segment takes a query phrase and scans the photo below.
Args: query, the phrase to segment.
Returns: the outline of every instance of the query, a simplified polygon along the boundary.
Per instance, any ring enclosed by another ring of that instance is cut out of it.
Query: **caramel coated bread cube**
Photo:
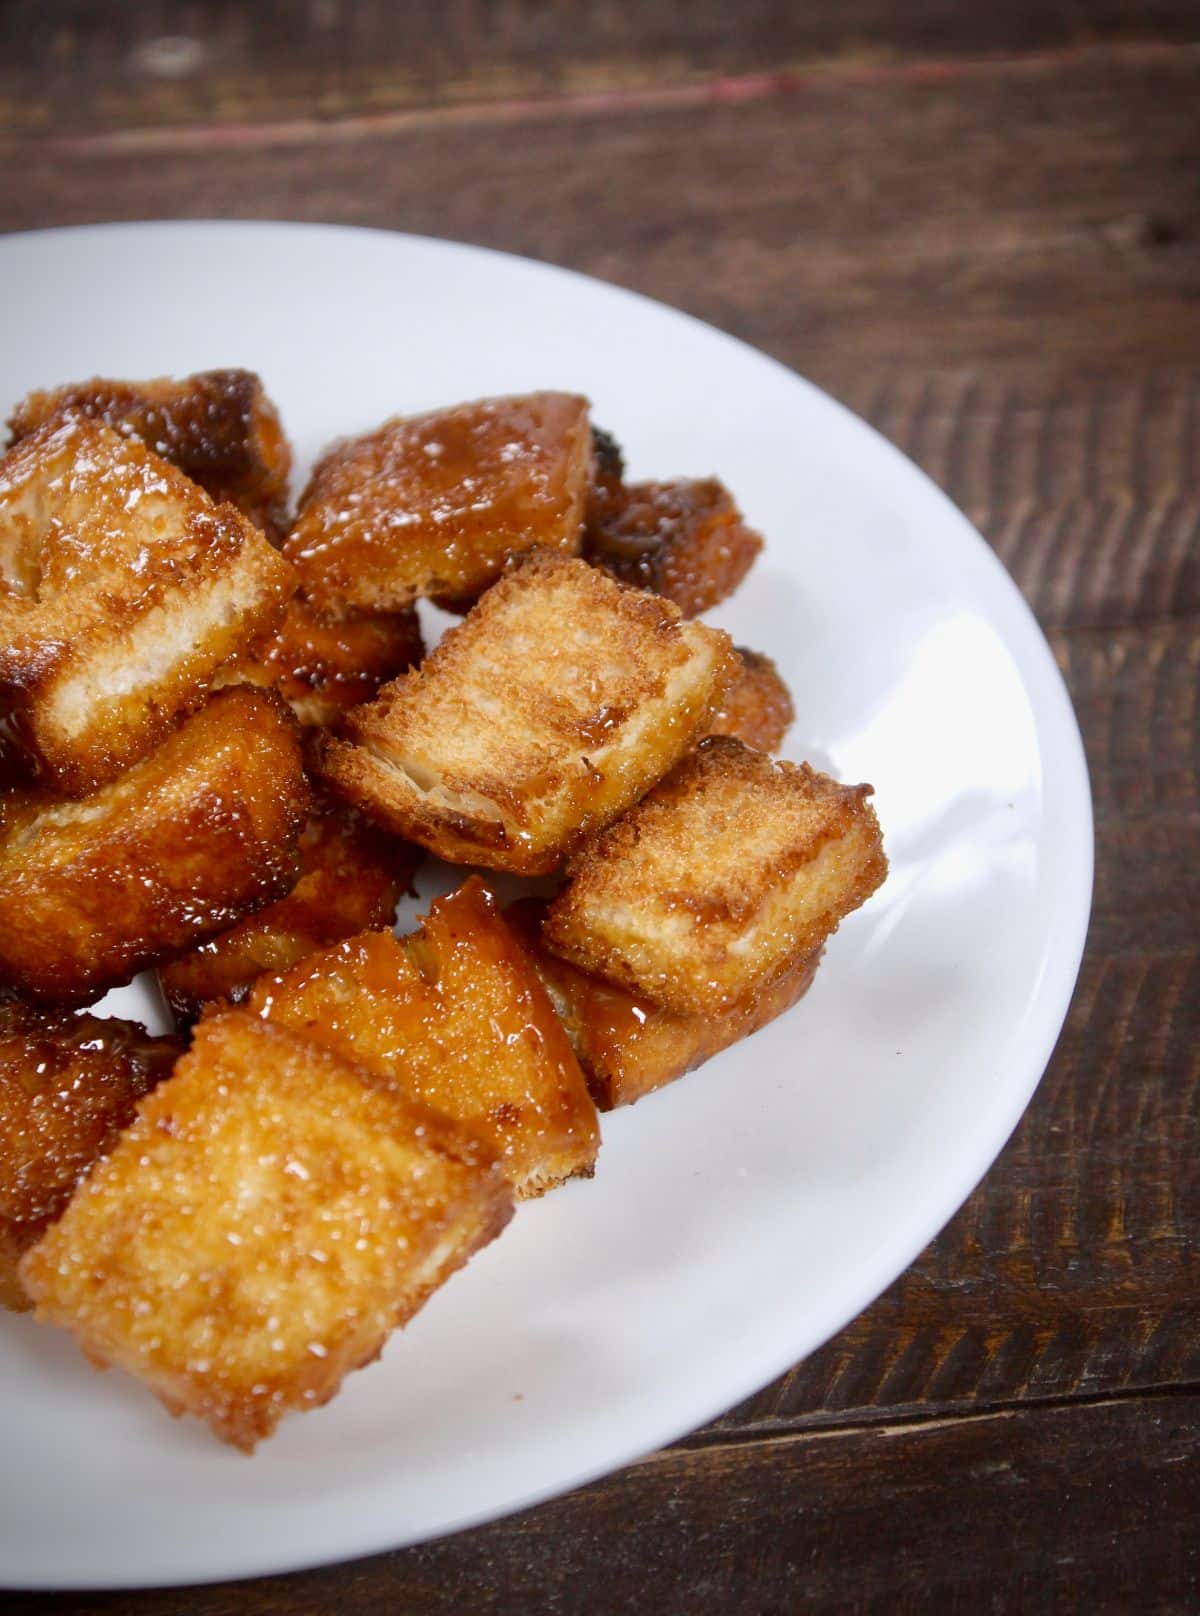
[[[0,461],[0,703],[8,703],[17,736],[37,760],[43,778],[58,789],[78,796],[111,779],[150,750],[179,719],[203,700],[217,667],[276,622],[295,587],[295,574],[250,522],[229,505],[216,506],[204,492],[139,441],[83,417],[58,417],[23,439]]]
[[[239,369],[219,369],[185,377],[133,381],[98,378],[28,395],[9,418],[10,442],[18,441],[63,412],[98,420],[125,434],[138,437],[150,449],[179,468],[218,502],[231,502],[276,541],[286,532],[291,452],[276,409],[257,374]]]
[[[384,688],[377,700],[350,713],[342,739],[321,737],[316,766],[336,789],[380,823],[449,860],[530,874],[551,871],[588,832],[610,821],[658,780],[704,731],[739,663],[727,635],[702,624],[685,622],[671,604],[620,586],[584,562],[539,551],[491,589],[418,668]]]
[[[301,499],[297,521],[285,547],[313,601],[322,607],[394,610],[422,597],[438,597],[450,603],[471,601],[497,579],[510,555],[538,545],[573,554],[579,550],[593,456],[586,398],[567,393],[541,392],[490,399],[389,422],[371,434],[336,445],[318,464]]]
[[[44,792],[16,790],[0,796],[0,982],[44,1000],[81,1003],[280,897],[294,884],[298,873],[297,842],[311,799],[302,766],[299,725],[276,693],[242,686],[217,693],[152,755],[82,802],[56,798]]]
[[[710,734],[733,736],[754,749],[765,752],[774,752],[779,748],[794,718],[794,710],[790,693],[771,658],[739,645],[741,672],[727,691],[709,727]]]
[[[175,1075],[156,1089],[110,1155],[93,1169],[59,1220],[21,1262],[21,1276],[42,1320],[68,1328],[93,1362],[118,1366],[141,1378],[172,1411],[206,1419],[220,1438],[248,1451],[290,1410],[309,1410],[331,1399],[347,1373],[374,1360],[392,1329],[409,1319],[442,1282],[502,1229],[512,1212],[508,1186],[479,1140],[320,1046],[244,1012],[232,1011],[201,1024]]]
[[[868,786],[844,786],[804,765],[776,762],[729,737],[710,737],[650,794],[582,851],[569,869],[569,882],[550,905],[542,935],[547,947],[575,964],[681,1014],[715,1014],[742,1002],[819,948],[845,915],[861,905],[883,881],[887,867]]]
[[[491,894],[475,876],[455,893],[435,901],[419,933],[398,941],[388,932],[367,933],[304,961],[282,976],[260,978],[248,1000],[249,1008],[337,1049],[455,1120],[470,1124],[492,1146],[519,1197],[535,1196],[572,1175],[590,1176],[600,1143],[595,1109],[565,1034],[526,955],[507,928]]]
[[[29,1305],[16,1273],[17,1260],[61,1212],[79,1180],[111,1146],[121,1130],[133,1120],[139,1100],[170,1071],[183,1046],[174,1038],[151,1038],[140,1025],[121,1020],[51,1011],[16,1002],[0,1005],[0,1305],[19,1308]]]

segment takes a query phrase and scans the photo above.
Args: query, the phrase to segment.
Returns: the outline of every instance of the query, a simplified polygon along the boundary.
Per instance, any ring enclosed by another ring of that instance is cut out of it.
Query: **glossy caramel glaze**
[[[217,693],[152,755],[81,803],[36,790],[15,790],[0,797],[0,982],[40,999],[80,1003],[281,896],[295,883],[298,867],[296,843],[309,808],[309,791],[302,767],[299,725],[276,693],[239,686]]]
[[[287,529],[291,452],[277,411],[256,374],[236,368],[197,373],[188,377],[129,381],[100,378],[27,395],[9,419],[10,443],[15,443],[57,415],[67,412],[98,420],[126,434],[136,436],[159,455],[178,467],[218,502],[230,501],[278,543]]]
[[[206,1419],[220,1438],[248,1451],[290,1410],[314,1409],[334,1396],[346,1374],[377,1357],[389,1333],[415,1313],[435,1288],[504,1227],[512,1212],[511,1194],[490,1153],[477,1138],[320,1046],[244,1012],[231,1011],[202,1023],[174,1074],[143,1102],[136,1120],[80,1186],[63,1215],[21,1261],[20,1278],[36,1304],[38,1319],[68,1328],[94,1364],[119,1366],[142,1379],[172,1411]]]
[[[591,1175],[600,1141],[595,1109],[567,1037],[525,953],[505,925],[490,891],[473,876],[457,892],[435,901],[419,933],[398,941],[388,932],[367,933],[306,960],[281,976],[259,978],[247,1004],[270,1021],[284,1023],[356,1060],[457,1121],[471,1125],[491,1144],[519,1196],[535,1195],[575,1174]]]
[[[795,718],[791,696],[774,663],[769,657],[744,647],[737,647],[742,666],[740,674],[727,691],[709,727],[710,734],[736,737],[748,746],[763,752],[776,752]]]
[[[170,1071],[183,1046],[174,1038],[151,1038],[140,1025],[119,1020],[45,1010],[19,1003],[0,1004],[0,1304],[15,1308],[28,1305],[16,1275],[16,1261],[63,1209],[81,1176],[110,1148],[118,1133],[132,1121],[138,1101]]]
[[[622,498],[606,497],[587,534],[584,556],[622,581],[671,599],[688,618],[713,608],[734,592],[762,549],[762,538],[746,525],[729,491],[716,479],[640,483],[625,486]]]
[[[325,800],[316,807],[298,841],[300,876],[290,893],[203,943],[191,952],[158,968],[159,984],[177,1020],[188,1023],[213,1001],[241,1002],[255,979],[265,971],[280,972],[315,952],[367,928],[390,926],[399,899],[408,889],[422,853],[410,844],[372,828],[347,806]]]
[[[579,549],[591,468],[591,440],[586,399],[571,394],[546,392],[487,400],[389,422],[371,434],[336,445],[317,465],[302,497],[296,524],[284,547],[313,602],[327,609],[396,610],[423,596],[469,603],[500,576],[508,556],[538,545],[573,554]]]

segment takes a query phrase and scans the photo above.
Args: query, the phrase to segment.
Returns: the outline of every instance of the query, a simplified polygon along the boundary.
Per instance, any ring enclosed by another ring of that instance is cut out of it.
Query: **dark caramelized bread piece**
[[[630,1104],[702,1065],[713,1056],[760,1029],[794,1005],[808,991],[819,963],[820,953],[803,956],[773,982],[724,1011],[709,1015],[679,1015],[600,978],[579,969],[541,946],[540,931],[545,906],[540,899],[523,899],[506,910],[506,918],[529,952],[536,971],[566,1029],[597,1106],[604,1111]]]
[[[180,717],[201,703],[217,667],[276,622],[295,587],[295,575],[254,526],[229,505],[216,506],[197,486],[139,442],[80,416],[54,419],[18,443],[0,462],[0,703],[9,703],[18,738],[37,759],[43,777],[62,791],[80,795],[113,778],[156,745]]]
[[[61,1212],[80,1178],[111,1146],[120,1131],[132,1121],[138,1101],[169,1072],[182,1048],[177,1039],[150,1037],[140,1025],[125,1021],[43,1010],[19,1003],[0,1004],[0,1305],[16,1308],[29,1306],[16,1275],[16,1262]]]
[[[287,891],[297,876],[296,842],[308,810],[309,794],[301,763],[299,726],[277,694],[241,686],[217,693],[155,752],[114,782],[81,802],[55,798],[44,792],[16,790],[0,797],[0,981],[42,999],[78,1003],[216,932]]]
[[[276,688],[305,726],[328,726],[339,720],[351,708],[374,697],[382,685],[422,660],[423,646],[419,621],[413,607],[391,613],[359,613],[329,619],[302,597],[291,601],[280,624],[217,674],[216,685],[243,682]]]
[[[140,1108],[138,1118],[79,1188],[62,1217],[21,1262],[21,1276],[42,1320],[68,1328],[94,1364],[118,1366],[141,1378],[173,1412],[205,1418],[220,1438],[248,1451],[289,1411],[315,1408],[332,1398],[347,1373],[377,1358],[390,1331],[410,1318],[442,1282],[502,1229],[512,1213],[508,1186],[479,1140],[322,1047],[241,1011],[201,1023],[189,1053]]]
[[[396,610],[421,597],[440,597],[448,603],[470,602],[499,577],[509,556],[537,545],[574,554],[579,549],[591,468],[591,440],[586,399],[570,394],[545,392],[473,403],[389,422],[371,434],[336,445],[316,467],[301,500],[296,524],[284,547],[313,602],[328,609]]]
[[[763,989],[820,947],[845,915],[863,904],[882,882],[888,870],[868,786],[844,786],[804,765],[776,762],[729,737],[710,737],[655,789],[585,848],[569,868],[569,880],[550,907],[542,934],[548,948],[584,968],[679,1013],[709,1015],[726,1010]]]
[[[675,607],[641,592],[625,589],[581,561],[539,551],[492,588],[416,670],[386,686],[375,701],[349,714],[342,739],[321,737],[316,765],[335,788],[379,822],[449,860],[530,874],[550,871],[590,829],[606,823],[662,776],[708,726],[712,711],[737,670],[736,656],[724,632],[682,620]]]
[[[365,929],[391,925],[399,899],[408,888],[421,855],[412,845],[373,829],[347,806],[324,801],[316,807],[299,839],[300,878],[289,894],[200,944],[195,950],[159,968],[159,983],[172,1012],[182,1022],[192,1021],[211,1001],[239,1002],[260,973],[283,971],[306,956]]]
[[[525,954],[504,923],[491,894],[475,876],[455,893],[434,902],[420,932],[398,941],[387,932],[367,933],[307,959],[280,977],[260,977],[247,1002],[263,1016],[324,1042],[457,1121],[469,1124],[494,1148],[519,1197],[535,1196],[573,1175],[591,1176],[600,1141],[595,1109],[567,1038]]]
[[[764,752],[774,752],[779,748],[793,720],[794,712],[791,696],[773,661],[768,657],[744,647],[737,647],[742,666],[740,674],[727,691],[709,727],[710,734],[733,736],[752,748]]]
[[[745,523],[731,495],[717,479],[643,483],[627,485],[620,501],[609,499],[588,532],[585,549],[587,559],[628,584],[657,593],[673,601],[688,618],[717,606],[737,589],[762,548],[762,538]]]
[[[291,453],[276,410],[256,374],[236,368],[199,373],[187,377],[129,381],[100,378],[28,395],[9,418],[10,442],[17,442],[55,416],[65,412],[99,420],[121,432],[135,436],[205,489],[216,502],[230,501],[276,541],[287,528],[287,500]]]
[[[623,453],[616,439],[604,429],[592,426],[592,476],[586,505],[586,526],[589,533],[618,512],[625,498]]]

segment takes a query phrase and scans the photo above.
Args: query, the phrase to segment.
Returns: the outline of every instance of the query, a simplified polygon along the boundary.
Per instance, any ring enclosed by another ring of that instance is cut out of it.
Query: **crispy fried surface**
[[[82,1003],[105,988],[229,925],[286,892],[297,877],[296,841],[308,810],[309,794],[301,763],[299,727],[277,694],[241,686],[217,693],[155,752],[114,782],[80,803],[36,791],[13,791],[0,798],[0,981],[42,999]]]
[[[752,748],[764,752],[774,752],[779,748],[795,716],[791,696],[772,659],[745,647],[737,647],[742,665],[741,673],[728,690],[709,727],[710,734],[733,736]]]
[[[10,443],[15,443],[58,415],[68,413],[95,419],[140,440],[206,490],[215,501],[232,503],[277,542],[286,530],[291,453],[277,411],[256,374],[238,368],[198,373],[187,377],[131,381],[97,378],[47,391],[34,391],[17,407],[9,421]]]
[[[622,499],[608,497],[598,509],[597,519],[590,524],[585,545],[586,558],[626,583],[657,593],[673,601],[688,618],[709,610],[734,593],[762,548],[762,538],[746,525],[731,495],[717,479],[645,482],[626,486]]]
[[[509,555],[538,545],[574,553],[579,549],[592,462],[587,400],[570,394],[545,392],[481,401],[389,422],[372,434],[336,445],[318,464],[301,499],[297,521],[285,547],[313,601],[323,607],[395,610],[423,596],[470,602],[498,578]]]
[[[200,944],[195,950],[159,968],[159,982],[170,1009],[180,1021],[189,1022],[211,1001],[239,1002],[260,973],[283,971],[305,957],[365,929],[391,925],[398,900],[408,888],[422,853],[412,845],[373,829],[347,806],[324,800],[316,806],[297,843],[301,873],[295,887],[284,897]]]
[[[887,867],[868,786],[843,786],[807,766],[775,762],[730,737],[710,737],[658,787],[583,850],[570,868],[570,880],[550,906],[543,933],[547,946],[570,961],[684,1015],[725,1011],[778,977],[792,963],[818,949],[844,916],[862,904],[883,881]]]
[[[0,462],[0,701],[9,703],[18,737],[36,758],[46,781],[77,796],[114,777],[150,750],[183,714],[200,704],[217,667],[276,621],[295,586],[295,575],[257,529],[229,505],[219,506],[172,466],[133,440],[87,418],[54,419],[19,442]]]
[[[282,976],[259,978],[248,1005],[273,1022],[282,1022],[356,1060],[457,1121],[470,1124],[493,1146],[519,1197],[535,1195],[575,1174],[590,1176],[600,1142],[595,1110],[569,1043],[526,956],[506,926],[488,889],[474,876],[455,893],[434,902],[419,934],[399,941],[386,932],[367,933],[304,961]]]
[[[0,1305],[23,1307],[28,1305],[16,1275],[16,1261],[63,1209],[79,1179],[112,1144],[120,1131],[132,1121],[138,1101],[170,1070],[182,1047],[174,1038],[152,1038],[136,1023],[87,1015],[76,1016],[11,1002],[0,1007]]]
[[[724,632],[683,620],[671,604],[620,586],[582,562],[540,551],[492,588],[417,670],[386,686],[376,701],[350,714],[343,739],[321,738],[316,765],[335,788],[378,821],[448,859],[529,874],[550,871],[589,830],[606,823],[662,776],[707,727],[712,710],[737,670],[736,656]]]
[[[604,1111],[630,1104],[702,1065],[708,1059],[753,1033],[793,1006],[808,991],[819,963],[820,952],[802,957],[771,983],[726,1010],[712,1015],[678,1015],[599,977],[586,973],[541,946],[540,931],[546,905],[537,899],[521,899],[504,912],[512,928],[527,949],[539,977],[565,1027],[597,1106]]]
[[[479,1140],[332,1053],[244,1012],[233,1011],[203,1023],[175,1074],[142,1105],[138,1119],[81,1186],[62,1217],[22,1261],[21,1275],[42,1320],[69,1328],[90,1358],[137,1374],[173,1410],[206,1419],[219,1437],[248,1451],[290,1410],[317,1407],[335,1394],[346,1373],[375,1359],[391,1330],[411,1317],[435,1288],[502,1229],[512,1211],[507,1185]]]
[[[215,684],[246,682],[277,689],[305,726],[326,726],[334,723],[353,707],[375,696],[381,685],[420,662],[424,654],[420,625],[414,608],[388,613],[358,613],[329,620],[305,600],[297,597],[289,604],[279,625],[218,673]]]

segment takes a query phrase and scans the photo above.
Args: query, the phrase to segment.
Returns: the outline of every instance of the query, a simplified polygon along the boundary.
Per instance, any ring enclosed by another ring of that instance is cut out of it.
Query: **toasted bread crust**
[[[204,942],[193,951],[160,967],[157,975],[165,998],[177,1020],[190,1023],[204,1008],[218,1002],[239,1003],[255,979],[265,971],[281,972],[317,951],[366,929],[391,925],[399,899],[409,887],[422,853],[410,844],[373,829],[347,806],[324,800],[317,804],[298,841],[300,879],[287,895]]]
[[[256,374],[241,369],[222,369],[184,377],[131,381],[97,378],[51,390],[32,392],[19,404],[8,422],[11,445],[60,414],[74,414],[101,421],[126,435],[136,436],[158,455],[174,464],[218,502],[231,502],[277,543],[286,531],[291,452],[276,409]]]
[[[296,843],[310,804],[296,721],[276,693],[242,686],[217,693],[152,755],[83,802],[62,800],[40,791],[13,791],[0,798],[0,981],[40,999],[78,1004],[281,896],[295,882],[298,866]]]
[[[877,819],[867,800],[870,786],[843,786],[807,766],[774,761],[730,737],[710,737],[649,795],[583,849],[569,867],[569,881],[550,906],[542,935],[546,946],[569,961],[681,1014],[713,1014],[727,1010],[776,979],[789,965],[819,949],[844,916],[861,905],[884,880],[887,868]]]
[[[435,901],[418,934],[398,941],[388,932],[367,933],[301,962],[284,975],[260,978],[247,1001],[250,1009],[325,1043],[453,1119],[471,1125],[493,1148],[518,1197],[535,1195],[571,1176],[591,1176],[600,1141],[595,1109],[568,1040],[525,953],[506,926],[488,889],[473,876],[457,892]]]
[[[79,1188],[62,1217],[22,1260],[20,1274],[41,1319],[70,1329],[92,1362],[119,1366],[142,1379],[171,1410],[205,1418],[220,1438],[249,1451],[288,1411],[316,1408],[336,1393],[346,1373],[375,1359],[391,1330],[412,1316],[436,1287],[503,1228],[511,1214],[511,1194],[486,1149],[473,1136],[332,1053],[245,1012],[232,1011],[202,1023],[174,1075],[143,1102],[137,1120]]]
[[[710,734],[732,736],[750,747],[763,752],[776,752],[795,718],[791,695],[771,658],[739,645],[738,652],[742,666],[738,677],[727,691],[709,726]]]
[[[0,462],[0,700],[9,703],[15,735],[36,760],[42,777],[61,791],[82,796],[147,754],[185,713],[200,705],[219,665],[277,622],[296,584],[295,575],[254,526],[229,505],[218,506],[176,469],[139,442],[83,417],[57,417],[24,438]]]
[[[579,551],[591,465],[587,400],[571,394],[545,392],[486,400],[388,422],[371,434],[335,445],[318,464],[301,499],[296,524],[284,547],[313,601],[329,609],[396,610],[423,596],[469,603],[499,577],[509,556],[537,545],[571,553]]]
[[[735,591],[764,546],[761,537],[746,525],[729,491],[716,479],[683,480],[626,485],[619,499],[609,491],[598,504],[585,541],[586,558],[627,584],[654,592],[673,601],[688,618],[714,608]]]
[[[315,751],[316,766],[333,787],[381,823],[449,860],[530,874],[550,871],[592,830],[610,820],[666,772],[704,730],[739,664],[725,633],[683,620],[671,604],[620,586],[580,561],[538,551],[495,585],[417,670],[384,687],[376,701],[351,712],[342,738],[323,738]]]

